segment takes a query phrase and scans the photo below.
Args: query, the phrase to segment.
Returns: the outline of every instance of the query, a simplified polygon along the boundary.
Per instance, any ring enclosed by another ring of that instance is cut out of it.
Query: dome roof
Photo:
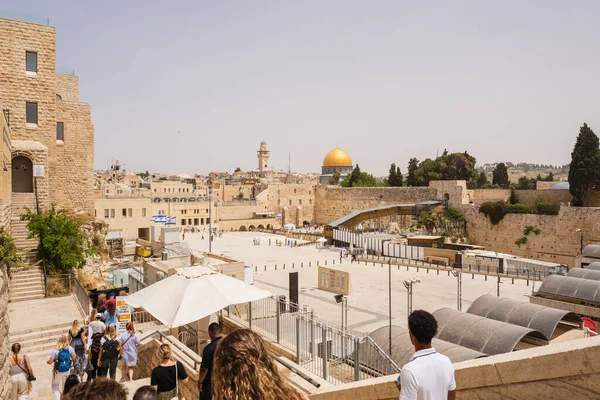
[[[353,165],[351,157],[343,150],[339,148],[335,148],[326,155],[323,162],[323,167],[352,167]]]

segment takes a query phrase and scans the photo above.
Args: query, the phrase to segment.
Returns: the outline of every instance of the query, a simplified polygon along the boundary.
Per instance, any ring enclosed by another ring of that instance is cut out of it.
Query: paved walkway
[[[81,314],[72,296],[60,297],[26,301],[21,302],[9,303],[10,333],[19,332],[54,325],[71,322],[76,319],[82,320]]]

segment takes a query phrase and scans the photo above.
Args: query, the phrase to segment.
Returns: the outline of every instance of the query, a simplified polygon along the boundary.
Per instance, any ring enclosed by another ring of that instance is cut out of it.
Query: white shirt
[[[456,389],[456,385],[454,377],[454,367],[447,357],[436,352],[435,348],[431,348],[415,352],[408,363],[403,366],[400,376],[401,380],[401,385],[400,400],[447,400],[448,392]]]
[[[86,348],[88,349],[91,347],[92,341],[92,334],[100,332],[104,332],[106,328],[105,324],[102,321],[96,320],[89,323],[88,328],[87,344]]]

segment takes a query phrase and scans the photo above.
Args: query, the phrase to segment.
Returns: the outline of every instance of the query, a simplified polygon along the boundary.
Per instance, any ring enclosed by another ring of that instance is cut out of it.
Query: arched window
[[[62,97],[58,94],[56,94],[56,100],[61,101],[62,99]]]

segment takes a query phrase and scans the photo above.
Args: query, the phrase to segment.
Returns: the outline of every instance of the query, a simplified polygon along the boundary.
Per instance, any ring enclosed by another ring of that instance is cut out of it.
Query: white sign
[[[119,335],[123,332],[126,332],[126,326],[127,322],[132,322],[132,312],[133,310],[131,306],[126,303],[125,298],[127,297],[120,296],[116,296],[116,310],[119,314],[117,325],[117,332]]]
[[[36,177],[44,177],[44,166],[42,165],[33,165],[33,176]]]

